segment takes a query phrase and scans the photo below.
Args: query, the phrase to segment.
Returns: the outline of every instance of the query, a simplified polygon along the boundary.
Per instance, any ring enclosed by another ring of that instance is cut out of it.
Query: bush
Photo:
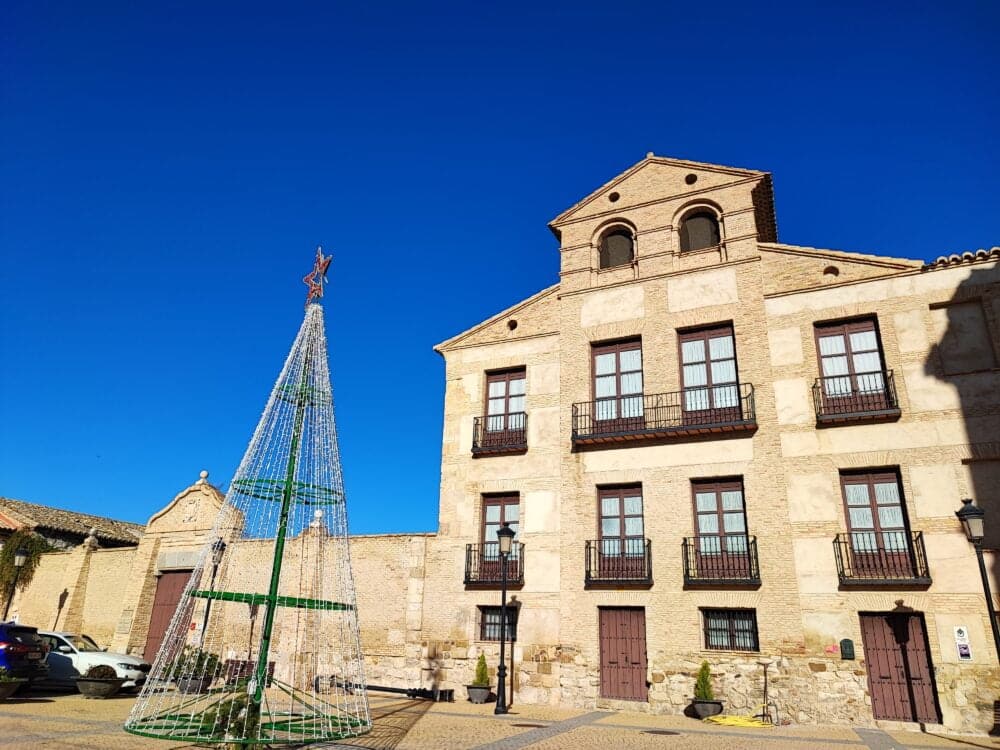
[[[0,667],[0,683],[13,682],[20,681],[20,678],[15,677],[7,668]]]
[[[710,665],[707,661],[703,661],[699,670],[696,681],[694,691],[694,696],[695,700],[714,700],[714,694],[711,679]]]
[[[174,679],[200,679],[204,677],[215,676],[219,667],[219,657],[215,654],[195,646],[188,645],[184,647],[180,655],[167,666],[167,677]]]
[[[83,677],[90,679],[116,679],[118,676],[116,670],[112,667],[108,665],[95,665],[87,670]]]
[[[485,656],[485,654],[481,652],[478,658],[476,665],[475,677],[472,684],[473,686],[482,687],[488,687],[490,681]]]

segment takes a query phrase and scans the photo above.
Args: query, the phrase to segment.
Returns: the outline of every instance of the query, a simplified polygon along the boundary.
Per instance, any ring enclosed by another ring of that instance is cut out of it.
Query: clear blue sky
[[[420,3],[8,2],[0,9],[0,159],[0,495],[143,522],[207,467],[213,481],[227,486],[302,318],[303,276],[319,242],[335,254],[325,308],[352,529],[356,533],[436,529],[444,364],[430,347],[557,280],[558,251],[546,221],[650,152],[774,172],[780,241],[919,258],[1000,244],[998,129],[1000,125],[1000,3],[844,2],[819,10],[810,3],[455,3]]]

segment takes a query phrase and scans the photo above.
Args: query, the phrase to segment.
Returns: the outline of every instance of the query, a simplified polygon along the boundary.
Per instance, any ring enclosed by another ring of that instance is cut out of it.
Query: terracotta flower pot
[[[96,678],[78,677],[76,681],[77,688],[85,698],[94,699],[104,699],[114,695],[119,691],[125,680],[124,678]]]

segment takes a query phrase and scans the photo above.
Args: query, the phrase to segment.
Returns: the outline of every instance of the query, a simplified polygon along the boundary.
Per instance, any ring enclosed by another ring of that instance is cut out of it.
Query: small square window
[[[756,610],[702,609],[706,649],[757,652],[759,648],[756,615]]]
[[[500,641],[501,610],[500,606],[479,606],[479,613],[480,617],[479,640],[486,641]],[[511,642],[517,641],[517,623],[518,607],[507,607],[507,625],[505,631],[505,640]]]

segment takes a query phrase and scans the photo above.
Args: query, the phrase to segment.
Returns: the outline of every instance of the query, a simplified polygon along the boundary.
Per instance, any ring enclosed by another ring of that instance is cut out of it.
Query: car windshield
[[[100,652],[101,650],[95,643],[85,636],[72,635],[67,637],[77,651],[82,652]]]

